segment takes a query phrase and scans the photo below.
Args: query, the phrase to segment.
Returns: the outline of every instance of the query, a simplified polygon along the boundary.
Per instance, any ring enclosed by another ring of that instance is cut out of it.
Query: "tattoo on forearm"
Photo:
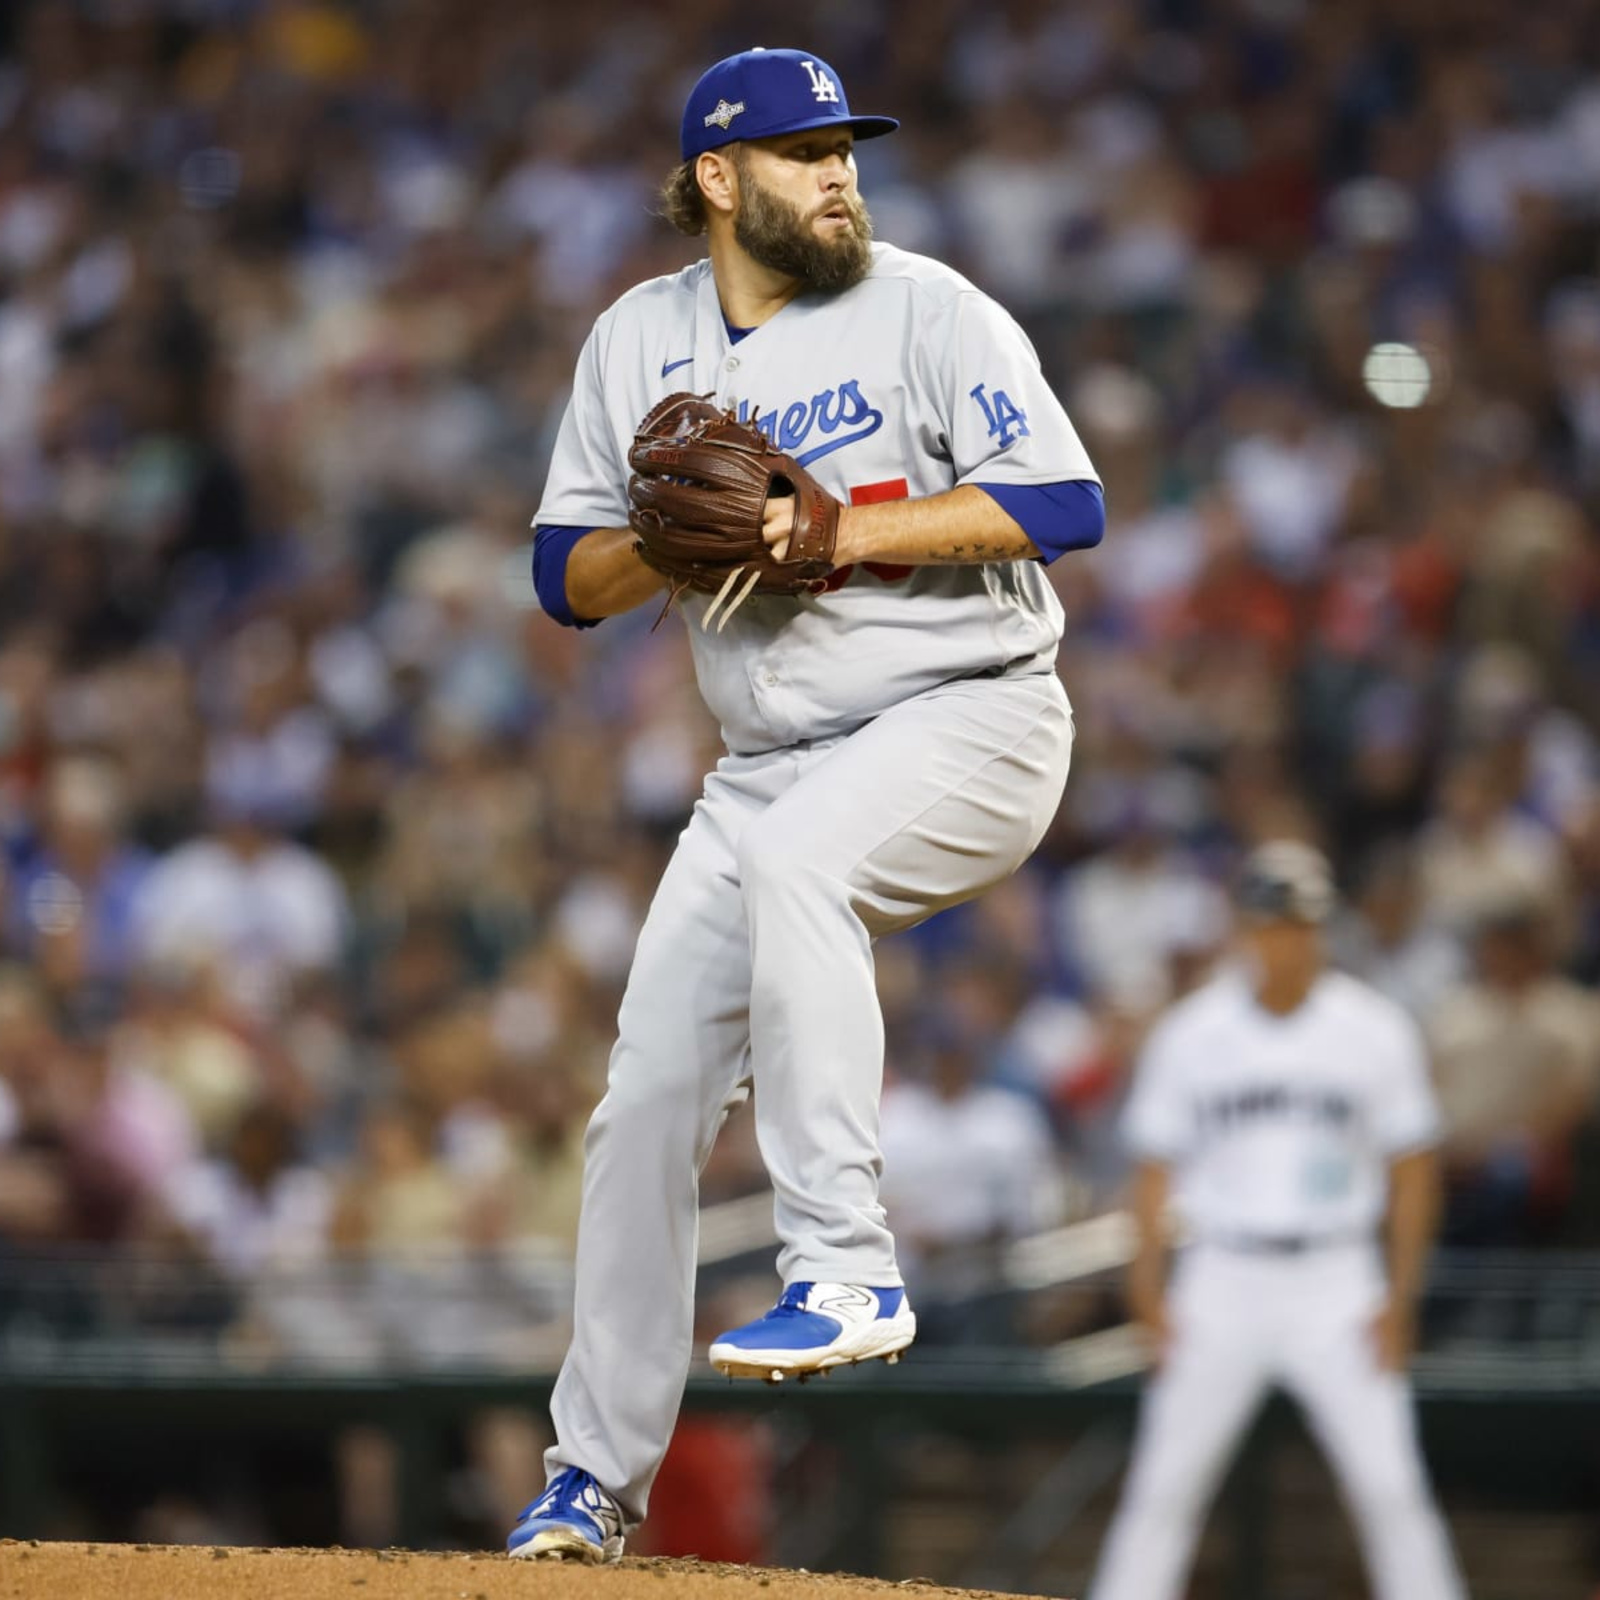
[[[1029,541],[1024,535],[1015,540],[998,539],[967,544],[963,543],[952,544],[948,553],[936,558],[936,564],[968,564],[1021,559],[1029,553]]]

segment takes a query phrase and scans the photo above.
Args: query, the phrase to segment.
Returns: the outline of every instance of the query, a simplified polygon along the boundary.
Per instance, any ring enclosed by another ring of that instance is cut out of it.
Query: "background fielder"
[[[1131,1471],[1090,1600],[1178,1600],[1203,1516],[1236,1441],[1271,1386],[1280,1385],[1298,1402],[1337,1474],[1358,1525],[1373,1586],[1380,1600],[1456,1600],[1463,1592],[1425,1479],[1405,1377],[1416,1298],[1435,1221],[1437,1120],[1419,1032],[1400,1008],[1350,976],[1323,970],[1320,925],[1334,903],[1331,870],[1317,851],[1288,842],[1263,846],[1249,859],[1239,885],[1239,965],[1183,1001],[1151,1032],[1127,1114],[1127,1137],[1139,1160],[1135,1206],[1140,1242],[1131,1285],[1135,1313],[1156,1342],[1161,1362],[1145,1398]],[[1192,1240],[1167,1287],[1165,1239],[1170,1197]]]
[[[1059,802],[1070,756],[1071,716],[1053,665],[1063,615],[1037,558],[1099,540],[1104,512],[1090,465],[1028,342],[1007,314],[958,275],[930,260],[876,244],[855,184],[853,138],[890,132],[888,118],[853,118],[832,69],[803,52],[754,50],[720,63],[701,77],[685,109],[674,216],[709,233],[710,260],[636,288],[601,317],[584,347],[538,520],[535,581],[557,620],[588,621],[659,597],[659,579],[633,552],[626,457],[637,423],[671,391],[704,393],[752,418],[845,506],[827,592],[799,598],[754,595],[716,630],[701,629],[708,598],[684,597],[699,683],[728,745],[662,880],[637,947],[603,1101],[588,1132],[573,1341],[554,1394],[550,1489],[524,1513],[509,1542],[514,1554],[613,1559],[640,1518],[677,1415],[691,1350],[698,1174],[737,1085],[753,1075],[758,1139],[774,1186],[785,1295],[771,1314],[712,1343],[712,1360],[732,1373],[803,1373],[903,1349],[915,1331],[878,1194],[883,1027],[874,986],[872,940],[973,895],[1015,869],[1036,846]],[[783,506],[770,502],[768,539],[786,537]]]

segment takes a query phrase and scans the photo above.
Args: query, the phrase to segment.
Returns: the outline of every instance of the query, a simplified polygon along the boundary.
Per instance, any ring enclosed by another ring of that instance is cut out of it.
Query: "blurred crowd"
[[[1580,1159],[1600,1120],[1600,4],[1413,0],[843,0],[795,12],[764,0],[560,6],[541,0],[17,0],[0,21],[0,1253],[160,1244],[240,1283],[285,1260],[452,1258],[573,1239],[582,1145],[638,923],[718,742],[697,698],[680,624],[637,615],[580,636],[538,615],[528,572],[529,526],[577,347],[593,315],[626,286],[690,258],[652,209],[688,84],[713,59],[756,42],[806,44],[842,71],[853,105],[902,117],[902,131],[859,152],[879,236],[964,269],[1023,320],[1106,482],[1106,541],[1051,568],[1070,622],[1060,664],[1079,726],[1069,797],[1036,860],[1009,885],[880,950],[892,1080],[885,1099],[886,1197],[931,1329],[987,1333],[998,1243],[1114,1203],[1123,1172],[1113,1121],[1143,1031],[1225,948],[1227,872],[1250,842],[1289,833],[1327,846],[1348,892],[1336,954],[1410,1007],[1432,1037],[1446,1124],[1454,1243],[1600,1243],[1600,1196]],[[707,1202],[761,1189],[748,1115],[735,1120],[704,1179]],[[1431,384],[1382,406],[1363,376],[1377,342],[1419,349]]]

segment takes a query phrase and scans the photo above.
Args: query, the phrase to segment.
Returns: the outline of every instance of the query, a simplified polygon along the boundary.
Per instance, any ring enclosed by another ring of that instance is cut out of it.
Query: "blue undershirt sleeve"
[[[575,617],[570,608],[565,587],[566,571],[571,552],[579,540],[595,530],[591,528],[541,525],[536,527],[532,560],[534,586],[543,610],[555,621],[564,626],[587,628],[597,626],[598,622]]]
[[[1102,540],[1105,524],[1104,494],[1100,484],[1088,478],[1044,484],[1029,485],[978,482],[974,485],[984,491],[1025,531],[1048,564],[1069,550],[1092,548]]]

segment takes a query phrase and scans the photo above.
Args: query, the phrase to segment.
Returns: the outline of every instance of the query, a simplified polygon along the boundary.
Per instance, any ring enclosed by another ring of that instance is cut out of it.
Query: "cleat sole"
[[[714,1371],[730,1379],[755,1379],[773,1386],[793,1377],[801,1385],[813,1376],[825,1376],[834,1368],[881,1360],[887,1365],[898,1365],[914,1337],[914,1330],[897,1335],[885,1348],[856,1353],[826,1354],[806,1360],[804,1353],[753,1352],[745,1359],[724,1358],[713,1360]]]
[[[578,1535],[560,1535],[553,1533],[542,1533],[507,1553],[514,1559],[530,1561],[571,1563],[583,1565],[600,1565],[613,1563],[620,1559],[622,1552],[622,1540],[608,1541],[605,1546],[596,1545]]]

